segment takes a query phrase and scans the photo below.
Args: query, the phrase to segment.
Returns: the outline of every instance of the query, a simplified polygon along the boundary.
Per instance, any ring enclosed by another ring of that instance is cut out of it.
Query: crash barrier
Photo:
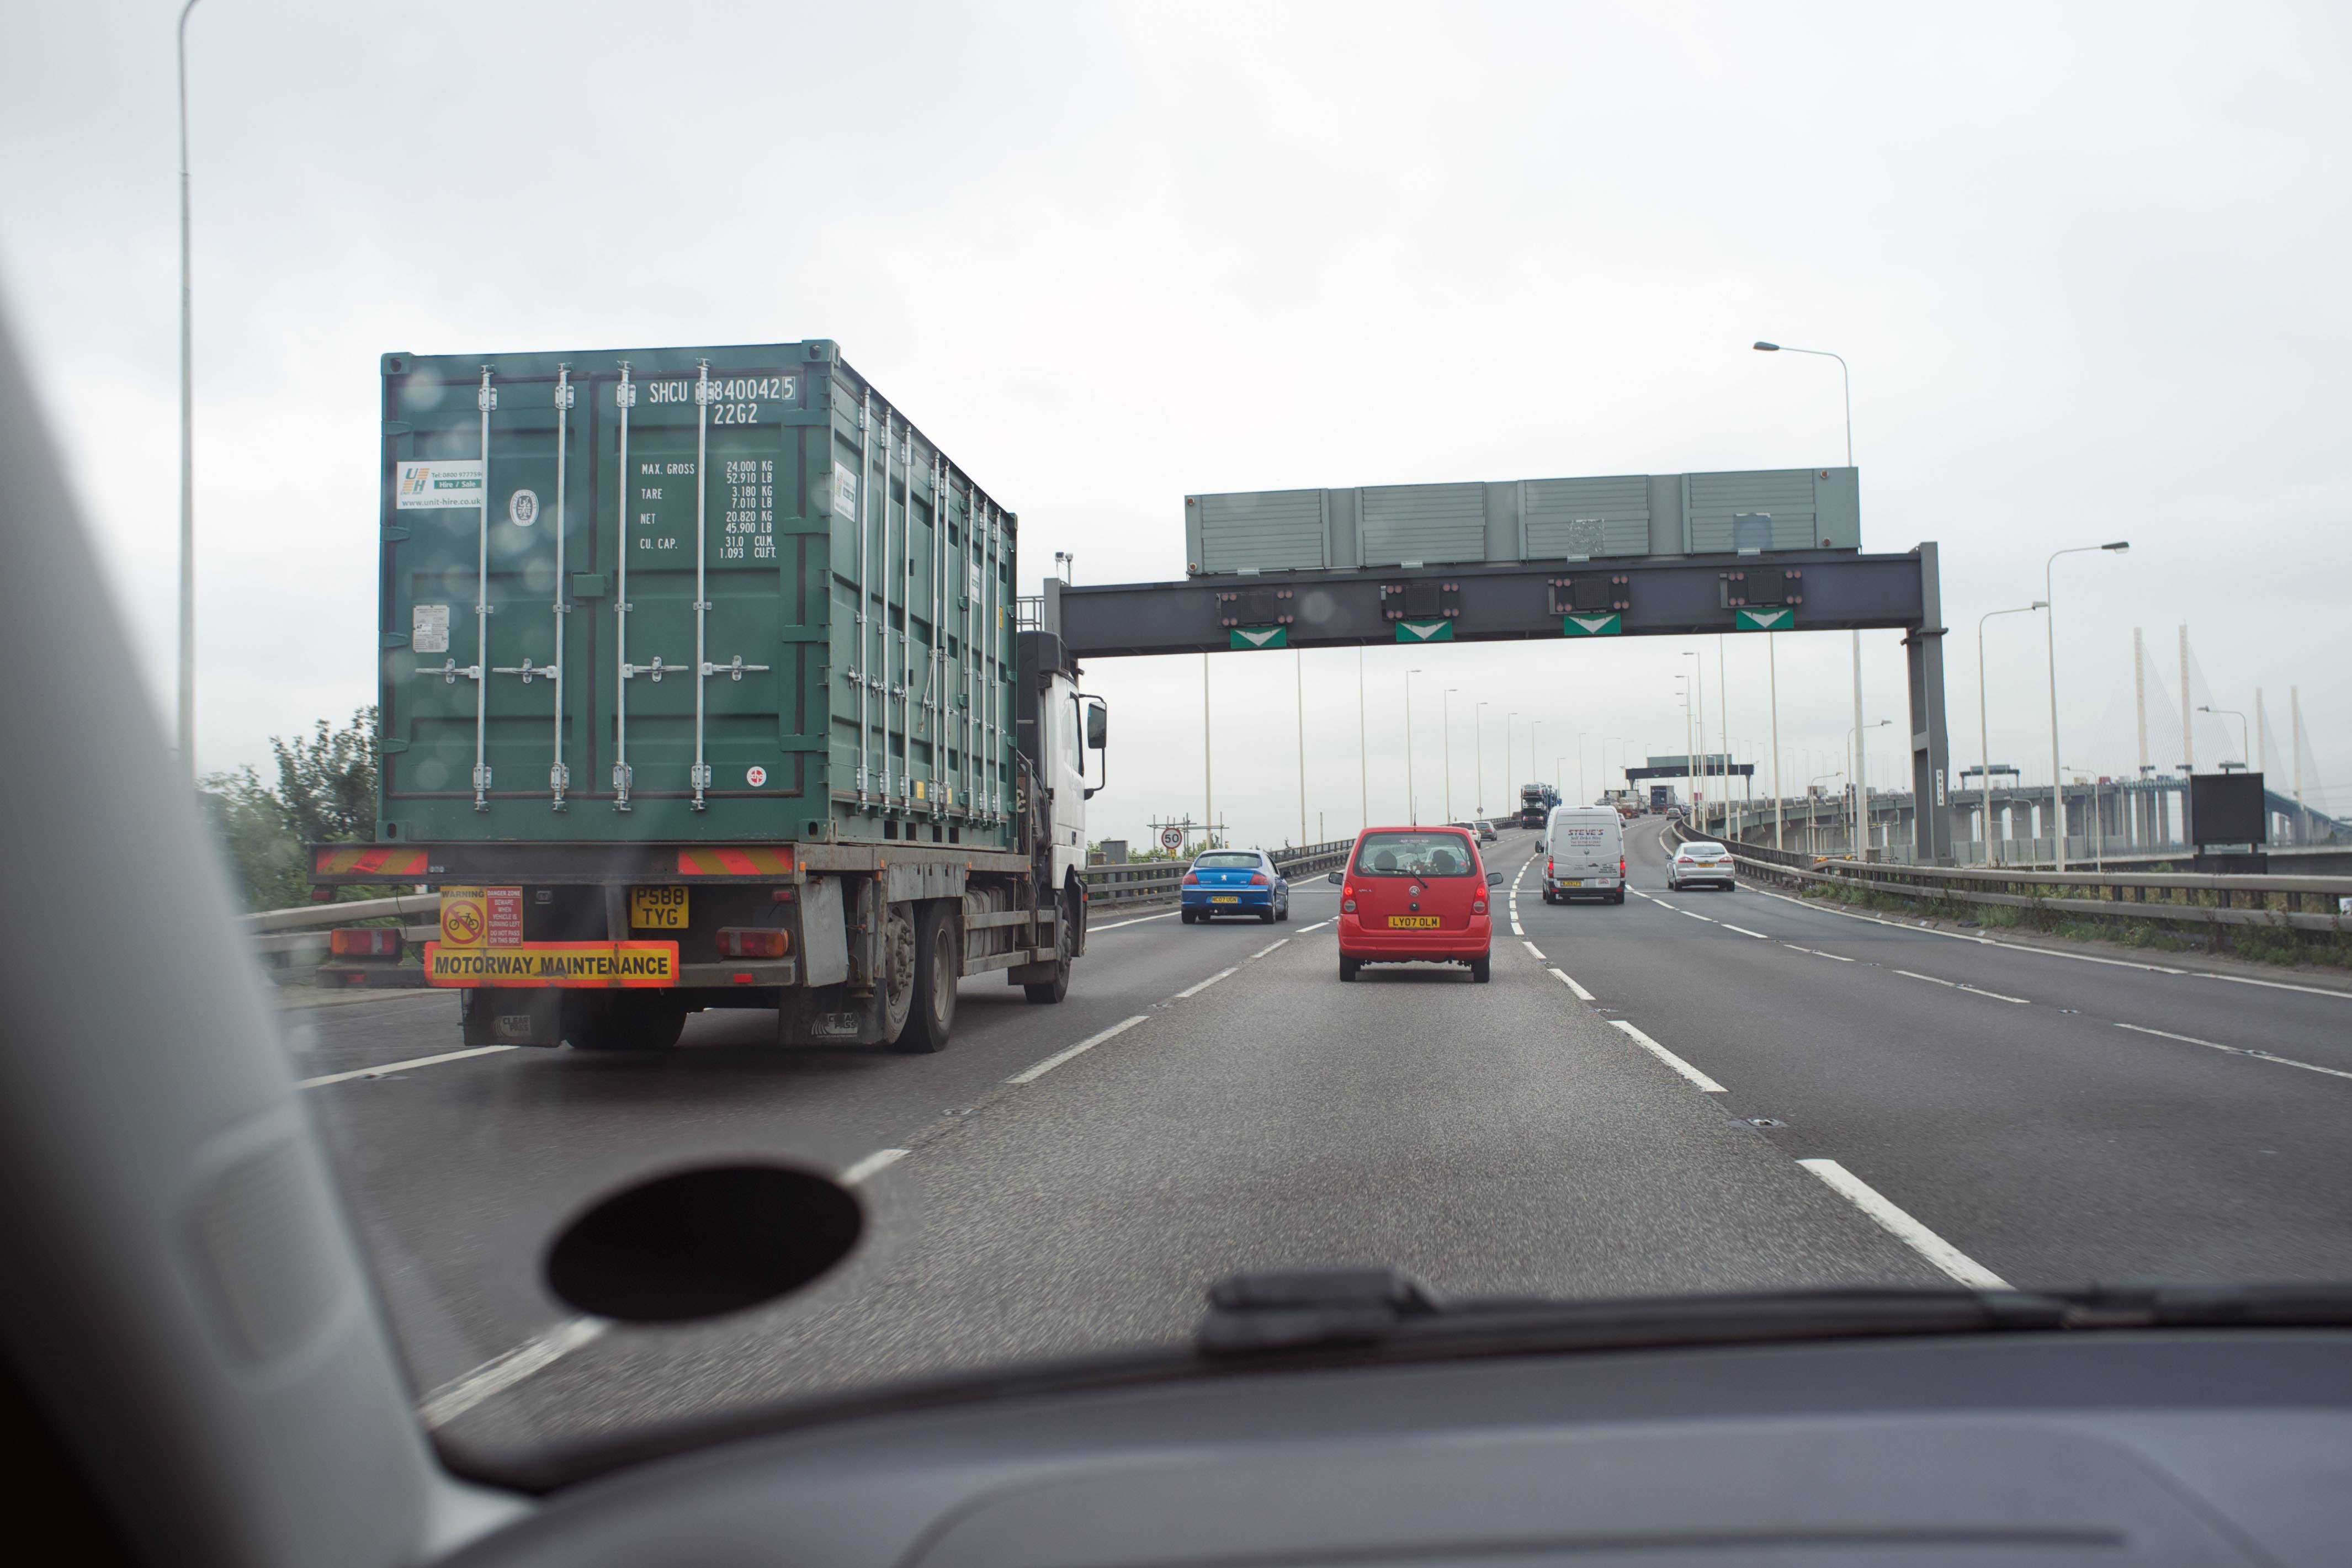
[[[1727,843],[1742,874],[1786,886],[1838,885],[1930,903],[1978,904],[2107,918],[2148,919],[2220,926],[2270,927],[2324,933],[2352,933],[2352,877],[2218,873],[2147,870],[2065,873],[1885,863],[1813,857],[1759,845]],[[1675,844],[1704,836],[1670,822],[1666,837]]]
[[[268,967],[290,969],[310,966],[326,953],[331,940],[330,928],[422,915],[438,918],[439,894],[425,893],[366,900],[307,904],[248,915],[243,921],[252,949]],[[1125,905],[1174,899],[1189,861],[1087,867],[1078,873],[1087,887],[1091,904]],[[1286,878],[1318,874],[1340,866],[1353,843],[1353,838],[1295,849],[1286,847],[1269,852]],[[420,943],[438,937],[438,925],[430,920],[423,924],[403,924],[399,929],[405,943]]]

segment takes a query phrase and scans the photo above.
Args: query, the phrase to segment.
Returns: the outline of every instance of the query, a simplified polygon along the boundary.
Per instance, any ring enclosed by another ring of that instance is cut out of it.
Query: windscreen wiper
[[[1871,1288],[1576,1301],[1522,1298],[1445,1299],[1401,1270],[1376,1268],[1244,1273],[1216,1282],[1195,1340],[1201,1354],[1217,1358],[1347,1349],[1435,1353],[1492,1353],[1883,1335],[2172,1327],[2352,1326],[2352,1284],[2111,1287],[2068,1291]]]

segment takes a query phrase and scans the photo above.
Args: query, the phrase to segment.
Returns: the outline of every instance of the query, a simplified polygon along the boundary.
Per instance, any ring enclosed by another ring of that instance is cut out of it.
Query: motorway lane
[[[1025,1086],[1003,1093],[872,1180],[880,1239],[835,1274],[791,1302],[700,1327],[611,1332],[452,1425],[460,1440],[520,1444],[909,1374],[1185,1339],[1199,1318],[1206,1284],[1236,1270],[1396,1263],[1448,1292],[1582,1296],[1865,1283],[1945,1284],[1945,1277],[1577,1000],[1516,942],[1498,941],[1489,986],[1453,968],[1377,969],[1342,986],[1328,928],[1291,934],[1218,984],[1152,1009],[1148,1020]]]
[[[2093,1279],[2341,1279],[2352,1274],[2352,1168],[2342,1154],[2352,1082],[2116,1027],[2120,1021],[2266,1049],[2319,1064],[2344,1065],[2352,998],[2262,988],[1969,943],[1743,892],[1665,894],[1656,828],[1644,822],[1628,836],[1633,896],[1624,907],[1520,902],[1528,937],[1598,998],[1725,1085],[1732,1113],[1785,1123],[1767,1135],[1797,1157],[1833,1157],[1963,1251],[2015,1284],[2074,1284]]]
[[[996,974],[964,981],[953,1044],[937,1056],[905,1056],[871,1048],[773,1047],[773,1011],[726,1010],[694,1016],[678,1051],[656,1055],[516,1049],[320,1086],[306,1092],[352,1214],[367,1243],[417,1388],[435,1390],[547,1329],[564,1313],[540,1288],[533,1262],[544,1240],[589,1195],[663,1163],[727,1154],[782,1156],[839,1172],[880,1147],[899,1146],[981,1102],[1009,1076],[1241,960],[1268,942],[1336,913],[1336,890],[1317,879],[1295,887],[1289,924],[1230,921],[1183,927],[1173,915],[1103,913],[1063,1005],[1035,1006]],[[293,1070],[304,1081],[461,1051],[455,997],[402,994],[310,1012],[289,1020]]]

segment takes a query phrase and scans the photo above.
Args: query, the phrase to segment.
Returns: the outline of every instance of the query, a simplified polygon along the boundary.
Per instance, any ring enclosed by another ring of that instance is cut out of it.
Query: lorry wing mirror
[[[1089,749],[1105,749],[1107,739],[1107,706],[1097,699],[1088,705],[1085,720],[1086,744]]]

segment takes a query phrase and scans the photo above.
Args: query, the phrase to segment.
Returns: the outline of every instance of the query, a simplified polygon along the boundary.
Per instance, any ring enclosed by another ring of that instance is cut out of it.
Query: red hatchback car
[[[1473,835],[1454,828],[1391,827],[1364,830],[1354,843],[1347,871],[1328,874],[1343,890],[1338,929],[1340,980],[1354,981],[1361,966],[1370,963],[1437,962],[1465,965],[1479,984],[1489,980],[1492,925],[1487,889],[1501,882],[1500,873],[1486,873]]]

